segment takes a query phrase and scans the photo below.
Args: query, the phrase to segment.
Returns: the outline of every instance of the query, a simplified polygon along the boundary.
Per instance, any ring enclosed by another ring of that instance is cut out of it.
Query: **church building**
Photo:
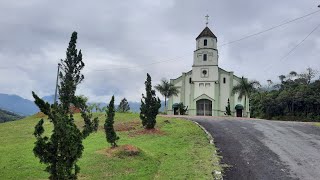
[[[188,115],[207,116],[226,116],[226,108],[229,99],[232,116],[241,117],[250,117],[249,106],[249,102],[248,97],[245,104],[245,96],[240,100],[238,94],[232,94],[232,88],[240,82],[241,78],[235,75],[233,71],[227,71],[219,67],[218,63],[219,59],[217,44],[217,38],[213,32],[206,26],[196,39],[196,49],[194,53],[192,69],[188,72],[183,72],[181,76],[175,79],[170,80],[171,83],[179,89],[179,94],[176,96],[169,97],[167,113],[171,115],[175,115],[179,114],[178,104],[181,103],[188,107],[187,113]]]

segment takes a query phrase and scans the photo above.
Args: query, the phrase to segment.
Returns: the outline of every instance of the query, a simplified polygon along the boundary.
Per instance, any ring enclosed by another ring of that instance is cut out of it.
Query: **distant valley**
[[[4,110],[0,109],[0,123],[11,121],[18,120],[22,118],[24,117],[19,115],[18,115],[14,113]]]

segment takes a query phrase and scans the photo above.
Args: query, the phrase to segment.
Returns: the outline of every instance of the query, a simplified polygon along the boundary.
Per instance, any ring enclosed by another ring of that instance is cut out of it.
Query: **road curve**
[[[231,118],[212,117],[184,117],[197,122],[205,128],[214,138],[216,147],[219,149],[219,153],[223,156],[222,163],[231,166],[225,169],[224,175],[224,179],[237,180],[262,179],[260,180],[283,179],[292,179],[315,180],[320,179],[320,128],[314,126],[309,123],[291,122]]]

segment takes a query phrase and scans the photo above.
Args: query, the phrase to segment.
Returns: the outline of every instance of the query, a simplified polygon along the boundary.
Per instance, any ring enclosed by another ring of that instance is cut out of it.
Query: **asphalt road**
[[[265,180],[278,179],[291,179],[320,180],[320,128],[314,126],[308,123],[256,120],[230,118],[200,117],[188,117],[188,119],[194,120],[200,124],[214,137],[215,145],[219,149],[219,153],[223,156],[222,163],[231,166],[225,169],[224,175],[224,179],[231,180],[235,179],[238,180],[261,179]]]

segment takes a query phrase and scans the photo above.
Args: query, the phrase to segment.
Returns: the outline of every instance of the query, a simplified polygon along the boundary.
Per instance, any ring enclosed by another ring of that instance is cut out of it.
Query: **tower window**
[[[223,81],[224,85],[226,82],[226,78],[224,76]]]
[[[207,61],[207,54],[203,54],[203,61]]]
[[[191,85],[192,81],[192,78],[189,78],[189,82]]]
[[[204,39],[204,46],[207,46],[207,39]]]

